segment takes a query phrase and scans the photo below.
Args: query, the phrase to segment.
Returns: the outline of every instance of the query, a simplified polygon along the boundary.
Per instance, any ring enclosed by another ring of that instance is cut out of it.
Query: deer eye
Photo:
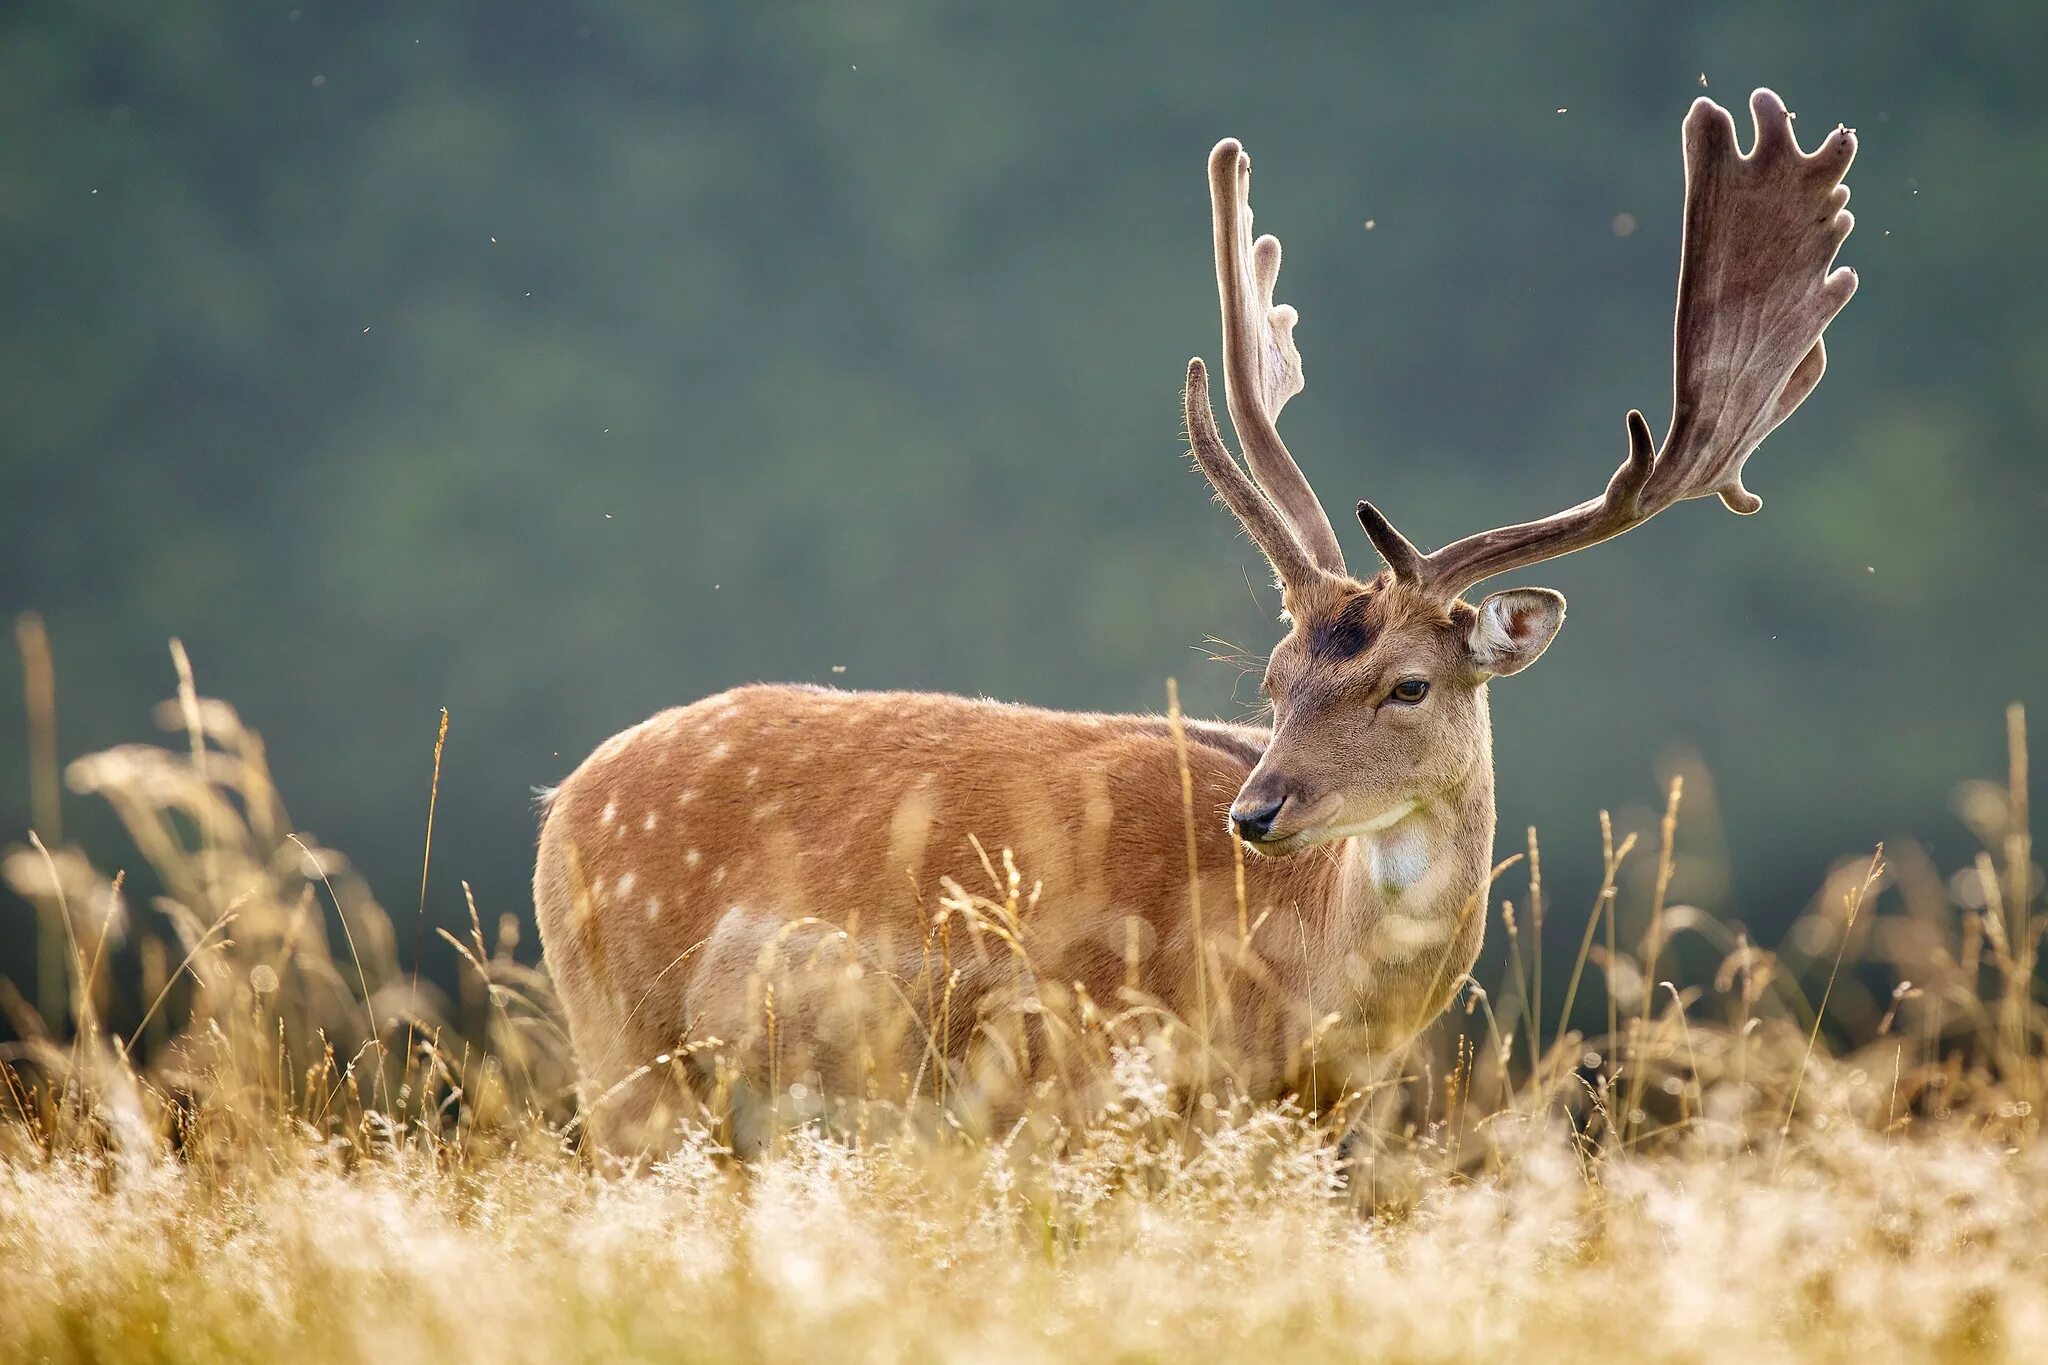
[[[1397,683],[1392,690],[1390,695],[1393,700],[1405,704],[1412,705],[1421,702],[1429,692],[1429,683],[1425,680],[1417,678],[1409,678]]]

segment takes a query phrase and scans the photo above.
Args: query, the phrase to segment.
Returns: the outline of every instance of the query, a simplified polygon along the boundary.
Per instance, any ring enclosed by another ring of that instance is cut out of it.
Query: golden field
[[[2010,772],[1959,793],[1958,808],[1985,850],[1970,866],[1939,869],[1912,847],[1848,858],[1776,948],[1683,904],[1682,800],[1642,834],[1608,833],[1607,884],[1589,906],[1548,905],[1526,859],[1496,882],[1489,933],[1508,950],[1500,983],[1474,983],[1384,1082],[1311,1111],[1235,1100],[1227,1084],[1187,1085],[1188,1030],[1139,1011],[1085,1018],[1088,1085],[1033,1093],[999,1126],[924,1081],[809,1123],[785,1121],[762,1157],[735,1160],[717,1112],[688,1127],[667,1156],[620,1163],[583,1144],[566,1044],[518,915],[481,914],[428,946],[461,956],[454,995],[412,977],[414,923],[382,910],[339,855],[293,829],[253,736],[225,704],[200,697],[181,661],[183,686],[161,715],[172,739],[79,759],[64,777],[116,809],[157,892],[148,904],[54,837],[8,853],[4,873],[43,913],[40,979],[0,988],[18,1043],[0,1055],[0,1360],[1049,1360],[1289,1359],[1974,1360],[2029,1356],[2048,1338],[2048,1166],[2036,1113],[2048,1075],[2035,977],[2041,879],[2027,834],[2024,724],[2012,714]],[[1570,975],[1543,982],[1543,937],[1572,949]]]

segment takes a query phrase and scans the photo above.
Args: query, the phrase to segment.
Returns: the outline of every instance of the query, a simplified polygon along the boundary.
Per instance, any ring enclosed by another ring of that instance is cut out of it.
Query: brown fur
[[[663,713],[603,744],[554,794],[541,834],[534,889],[540,929],[593,1101],[656,1059],[713,1038],[749,1080],[766,1077],[763,982],[770,960],[851,961],[916,982],[946,881],[1001,902],[1001,851],[1010,850],[1029,894],[1023,937],[1036,978],[1116,1008],[1134,964],[1139,991],[1186,1021],[1196,1017],[1199,992],[1178,747],[1165,717],[1068,714],[948,696],[754,685]],[[1249,783],[1276,781],[1299,793],[1341,792],[1344,810],[1363,819],[1411,798],[1427,806],[1400,829],[1401,886],[1382,879],[1376,840],[1344,838],[1292,857],[1245,857],[1246,921],[1258,923],[1220,1047],[1242,1060],[1247,1085],[1268,1094],[1285,1086],[1318,1019],[1332,1013],[1358,1052],[1387,1055],[1439,1010],[1478,951],[1493,808],[1482,679],[1457,661],[1457,623],[1435,607],[1420,621],[1380,608],[1375,644],[1328,676],[1299,677],[1291,664],[1313,627],[1297,626],[1274,656],[1279,731],[1188,721],[1196,858],[1213,953],[1238,954],[1234,851],[1225,814]],[[1473,732],[1451,745],[1401,719],[1373,720],[1383,679],[1418,666],[1440,673],[1446,724]],[[962,974],[951,1017],[967,1021],[1014,976],[1002,955],[991,970]],[[834,1052],[833,1018],[817,1011],[783,1022],[784,1046],[817,1058]],[[606,1130],[616,1134],[646,1112],[628,1085]],[[1349,583],[1330,603],[1385,596],[1388,586]],[[820,1078],[835,1091],[859,1086],[852,1070]],[[882,1059],[884,1073],[917,1065],[908,1054]]]

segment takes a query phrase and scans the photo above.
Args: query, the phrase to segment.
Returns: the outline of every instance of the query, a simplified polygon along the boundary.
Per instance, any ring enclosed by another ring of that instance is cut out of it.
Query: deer
[[[1563,625],[1565,598],[1540,586],[1466,597],[1479,584],[1622,535],[1683,500],[1713,496],[1743,516],[1762,506],[1742,480],[1747,457],[1815,389],[1827,364],[1822,332],[1855,292],[1856,273],[1833,263],[1853,224],[1844,180],[1858,140],[1838,124],[1809,155],[1776,93],[1752,94],[1753,144],[1744,154],[1730,112],[1702,96],[1683,119],[1684,211],[1673,342],[1672,418],[1660,442],[1639,409],[1625,415],[1626,456],[1598,495],[1544,518],[1474,533],[1425,553],[1368,500],[1354,510],[1380,565],[1354,576],[1333,525],[1276,426],[1284,405],[1305,387],[1293,307],[1274,303],[1281,243],[1253,233],[1249,156],[1234,138],[1217,143],[1207,164],[1227,408],[1243,459],[1219,435],[1202,359],[1186,366],[1183,420],[1192,461],[1273,570],[1286,627],[1262,674],[1268,724],[1063,712],[957,695],[746,685],[658,714],[602,743],[545,801],[533,885],[538,927],[577,1058],[586,1113],[606,1144],[628,1145],[706,1095],[872,1094],[877,1074],[960,1095],[978,1054],[1030,1073],[1052,1064],[1051,1001],[1106,1017],[1177,1019],[1251,1096],[1306,1094],[1309,1061],[1392,1056],[1447,1008],[1482,948],[1496,831],[1488,685],[1535,664]],[[794,962],[814,981],[865,981],[920,1022],[876,1050],[860,1009],[797,991]]]

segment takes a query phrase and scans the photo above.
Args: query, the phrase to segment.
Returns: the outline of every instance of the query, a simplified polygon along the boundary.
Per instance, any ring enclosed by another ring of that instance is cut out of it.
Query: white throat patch
[[[1406,821],[1376,837],[1363,838],[1373,883],[1383,894],[1400,895],[1415,887],[1427,877],[1431,864],[1431,833],[1422,821]]]

